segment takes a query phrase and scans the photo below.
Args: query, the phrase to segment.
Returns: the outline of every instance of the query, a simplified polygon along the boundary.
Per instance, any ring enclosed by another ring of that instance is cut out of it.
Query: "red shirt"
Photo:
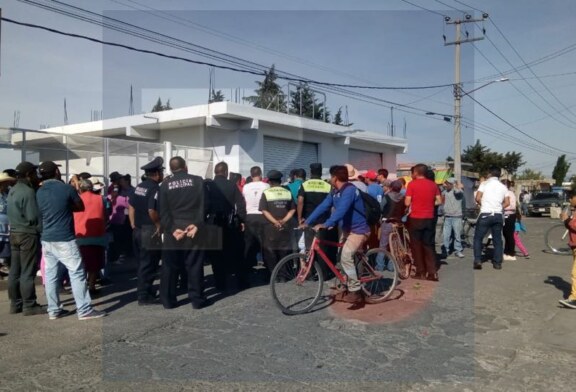
[[[410,217],[418,219],[430,219],[434,218],[434,213],[436,196],[440,195],[438,187],[434,182],[425,178],[413,179],[408,185],[406,192],[406,196],[411,198],[411,207]]]

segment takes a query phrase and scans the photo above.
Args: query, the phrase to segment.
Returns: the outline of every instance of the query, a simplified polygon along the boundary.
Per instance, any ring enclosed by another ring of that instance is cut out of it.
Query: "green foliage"
[[[221,90],[216,91],[212,90],[210,96],[209,104],[210,103],[219,102],[223,102],[225,99],[225,97]]]
[[[165,105],[163,105],[160,97],[159,97],[156,103],[153,107],[151,111],[152,112],[158,112],[162,111],[171,110],[172,108],[170,104],[170,102],[169,98]]]
[[[300,83],[296,89],[290,93],[290,112],[301,116],[320,120],[324,118],[324,113],[326,113],[325,121],[329,123],[330,116],[330,112],[323,104],[318,102],[314,92],[306,83]]]
[[[278,77],[275,71],[275,67],[273,64],[269,70],[270,71],[265,72],[264,80],[256,82],[258,87],[255,91],[255,95],[253,96],[243,98],[248,102],[252,103],[255,107],[277,111],[286,111],[287,108],[286,103],[286,97],[281,88],[276,81]]]
[[[342,111],[342,107],[340,107],[335,115],[333,120],[333,124],[338,125],[343,125]]]
[[[515,177],[516,180],[544,180],[544,176],[541,171],[537,171],[527,168]]]
[[[505,170],[509,175],[513,176],[521,166],[526,163],[522,160],[522,154],[515,152],[508,152],[504,154],[491,151],[488,147],[481,145],[478,139],[475,144],[467,147],[463,152],[462,157],[462,162],[467,162],[472,164],[472,171],[479,173],[481,175],[485,175],[491,166],[497,166]]]
[[[556,164],[553,170],[552,177],[555,181],[555,186],[561,186],[570,168],[571,164],[567,162],[565,154],[558,157]]]

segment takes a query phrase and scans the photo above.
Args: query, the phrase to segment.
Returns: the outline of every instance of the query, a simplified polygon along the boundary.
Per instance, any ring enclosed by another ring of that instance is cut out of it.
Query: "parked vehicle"
[[[561,207],[563,203],[563,199],[558,193],[552,192],[543,192],[535,195],[528,204],[528,216],[540,216],[543,214],[550,214],[550,207]]]

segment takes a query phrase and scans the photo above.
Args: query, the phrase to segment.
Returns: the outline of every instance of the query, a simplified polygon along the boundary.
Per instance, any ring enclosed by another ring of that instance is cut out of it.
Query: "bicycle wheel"
[[[473,223],[468,220],[466,220],[462,231],[462,245],[467,247],[469,248],[473,248],[474,237],[475,231],[475,222]]]
[[[374,248],[365,253],[358,262],[357,266],[359,278],[362,284],[362,289],[365,295],[365,301],[368,303],[377,303],[385,301],[393,292],[398,282],[398,272],[399,268],[396,262],[389,252],[382,248]],[[385,267],[381,268],[382,264],[380,260],[388,258],[389,265],[393,267],[389,269]]]
[[[312,309],[321,296],[324,279],[319,266],[318,262],[307,263],[306,256],[299,253],[295,253],[285,257],[278,262],[271,275],[270,287],[272,296],[276,304],[284,314],[292,315],[305,313]]]
[[[390,251],[392,258],[396,261],[398,268],[398,275],[400,279],[407,279],[410,275],[411,261],[402,243],[398,232],[395,231],[390,234],[389,241]]]
[[[546,232],[545,237],[545,244],[553,253],[563,255],[569,255],[573,253],[568,245],[569,237],[568,231],[563,224],[558,224],[553,226]]]

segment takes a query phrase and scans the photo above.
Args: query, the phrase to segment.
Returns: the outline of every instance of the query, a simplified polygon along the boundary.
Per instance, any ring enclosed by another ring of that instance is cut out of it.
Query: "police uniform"
[[[217,174],[213,180],[205,182],[208,196],[210,200],[209,219],[214,228],[213,232],[217,238],[221,240],[214,250],[209,251],[209,257],[213,271],[216,289],[222,291],[227,290],[227,276],[235,272],[240,288],[247,287],[247,275],[243,266],[243,256],[241,230],[240,226],[246,219],[246,203],[237,185],[223,176]]]
[[[159,233],[156,233],[156,228],[149,215],[149,205],[154,199],[159,188],[159,184],[154,180],[147,178],[135,188],[129,200],[129,205],[134,209],[134,216],[133,243],[135,255],[138,263],[137,274],[138,281],[137,290],[137,295],[139,304],[143,305],[152,303],[156,297],[156,291],[153,287],[154,279],[158,270],[159,263],[161,256],[161,246]],[[145,171],[161,171],[164,163],[162,157],[158,157],[140,168]]]
[[[275,227],[273,223],[267,220],[264,229],[264,234],[262,250],[264,262],[270,273],[279,261],[284,257],[293,251],[291,241],[293,228],[291,224],[294,220],[290,219],[281,229]],[[291,192],[287,189],[278,185],[265,190],[262,195],[259,208],[262,211],[266,211],[272,215],[276,220],[281,220],[291,211],[295,210],[295,206],[293,200]],[[269,180],[280,181],[282,176],[280,172],[273,170],[268,173]]]
[[[204,295],[204,273],[203,269],[204,253],[203,241],[205,226],[204,221],[208,200],[205,196],[204,186],[202,177],[188,174],[184,171],[179,171],[163,181],[160,187],[158,198],[159,211],[164,237],[162,256],[163,265],[161,270],[160,297],[163,306],[168,309],[176,307],[177,298],[176,285],[179,270],[184,266],[188,276],[188,295],[193,308],[202,308],[208,304]],[[194,225],[199,229],[194,238],[185,237],[178,241],[173,235],[176,229],[184,230],[190,225]]]
[[[303,203],[302,218],[307,219],[318,205],[327,197],[331,190],[331,185],[325,181],[319,178],[312,178],[302,183],[298,193],[298,199],[302,198]],[[317,233],[319,239],[334,242],[338,242],[338,230],[322,230]],[[321,244],[320,247],[329,258],[331,260],[336,260],[338,248],[337,247]],[[314,235],[309,231],[305,231],[305,244],[306,250],[310,248]],[[333,274],[324,262],[319,262],[323,270],[325,279],[331,278]],[[329,210],[317,219],[316,223],[324,223],[331,215]],[[316,169],[322,170],[321,164],[317,163],[310,165],[311,170]]]

